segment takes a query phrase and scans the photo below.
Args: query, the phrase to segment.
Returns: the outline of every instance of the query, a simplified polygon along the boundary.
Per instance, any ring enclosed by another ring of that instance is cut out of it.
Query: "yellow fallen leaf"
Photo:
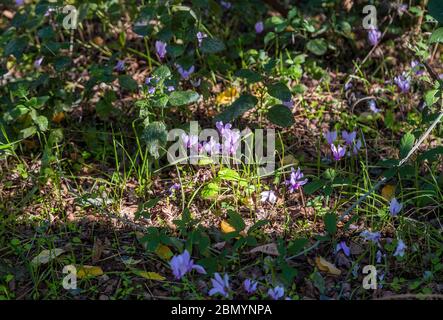
[[[223,220],[222,219],[220,227],[222,232],[225,233],[229,233],[234,232],[236,231],[234,227],[231,226],[227,221]]]
[[[216,103],[219,104],[227,104],[233,102],[236,97],[238,94],[237,88],[231,87],[222,92],[217,95],[216,99]]]
[[[159,274],[155,272],[137,271],[135,273],[140,276],[144,278],[149,280],[153,280],[162,281],[166,279],[166,278]]]
[[[53,115],[52,120],[53,122],[58,124],[59,123],[64,120],[65,116],[64,112],[58,112]]]
[[[103,270],[98,266],[94,266],[84,265],[77,268],[77,276],[79,279],[83,279],[83,278],[100,276],[104,274]]]
[[[341,273],[341,271],[332,264],[321,257],[316,257],[315,260],[315,262],[317,266],[320,271],[328,272],[329,274],[336,275],[340,275]]]
[[[155,252],[161,258],[165,260],[169,260],[173,255],[173,254],[169,247],[164,245],[160,244],[157,248]]]
[[[392,199],[395,193],[395,189],[396,189],[395,185],[388,185],[390,184],[383,186],[381,193],[384,198],[389,201],[390,200]]]
[[[58,256],[65,252],[63,249],[56,248],[54,249],[48,250],[44,250],[32,260],[32,264],[36,265],[45,264],[54,259]]]

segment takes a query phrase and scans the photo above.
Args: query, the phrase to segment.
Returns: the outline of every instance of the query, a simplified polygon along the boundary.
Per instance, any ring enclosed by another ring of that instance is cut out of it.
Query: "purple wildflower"
[[[392,198],[392,200],[390,202],[389,211],[391,216],[397,216],[399,212],[400,212],[402,208],[402,204],[398,202],[396,198]]]
[[[362,232],[361,232],[360,236],[366,240],[368,241],[372,241],[374,243],[378,243],[381,237],[381,236],[380,232],[371,232],[367,230],[366,230]]]
[[[333,144],[330,145],[333,157],[335,161],[339,161],[346,153],[346,146],[344,146],[338,145],[337,147]]]
[[[360,139],[358,139],[354,145],[353,148],[353,154],[356,155],[357,155],[360,150],[362,146],[362,143]]]
[[[167,87],[167,91],[170,92],[175,91],[175,87],[171,85],[170,85],[168,86]]]
[[[124,60],[118,60],[114,68],[116,71],[120,72],[124,71],[125,67],[125,63]]]
[[[192,80],[190,80],[191,85],[194,87],[199,87],[201,83],[201,79],[200,78],[194,81]]]
[[[207,37],[207,34],[204,33],[199,31],[196,35],[198,42],[199,47],[201,47],[203,40],[203,39]]]
[[[182,186],[178,183],[174,183],[169,189],[169,191],[168,189],[170,195],[172,195],[175,191],[180,189],[181,187]]]
[[[405,251],[407,247],[404,242],[400,239],[399,238],[396,249],[393,255],[393,256],[397,257],[398,256],[403,257],[405,253]]]
[[[422,64],[420,64],[417,60],[413,60],[411,63],[411,66],[412,70],[416,75],[420,76],[424,74],[424,70],[421,70]]]
[[[15,0],[15,2],[16,6],[20,6],[24,5],[25,0],[24,2],[24,0]]]
[[[381,36],[381,33],[377,28],[373,27],[369,29],[368,34],[368,39],[369,43],[373,46],[377,45],[380,40]]]
[[[353,131],[349,133],[345,130],[343,131],[342,132],[342,137],[347,145],[352,145],[354,141],[356,138],[357,132],[355,131]]]
[[[209,155],[218,154],[220,151],[221,145],[217,142],[215,140],[212,136],[209,141],[203,144],[203,148]]]
[[[34,63],[34,68],[39,69],[41,66],[42,60],[43,62],[44,57],[39,57],[41,58],[36,59]]]
[[[188,80],[191,74],[195,71],[195,67],[193,66],[192,66],[187,70],[185,70],[182,66],[178,65],[177,64],[177,69],[183,80]]]
[[[167,44],[164,42],[160,41],[156,41],[155,44],[156,52],[160,59],[163,59],[165,56],[167,52],[167,49],[166,51]]]
[[[243,287],[248,294],[253,294],[257,289],[258,282],[257,281],[249,280],[251,279],[246,279],[243,283]]]
[[[206,274],[206,273],[205,269],[201,266],[193,263],[195,262],[190,258],[190,254],[186,249],[181,255],[177,255],[172,258],[170,262],[170,266],[174,275],[177,280],[179,280],[187,273],[194,269],[199,273],[202,274]]]
[[[209,290],[209,294],[210,296],[214,295],[218,293],[227,298],[229,295],[228,291],[230,290],[229,282],[229,278],[228,274],[225,273],[223,279],[218,272],[214,274],[215,277],[211,280],[213,288]]]
[[[269,288],[268,293],[269,296],[274,300],[278,300],[282,297],[284,296],[284,288],[281,286],[277,286],[274,288]]]
[[[353,87],[353,85],[350,79],[347,83],[346,81],[344,88],[346,92],[347,91]]]
[[[224,0],[220,1],[220,4],[226,9],[230,9],[232,5],[230,2],[226,1],[222,1]]]
[[[331,131],[333,132],[327,131],[328,132],[324,133],[324,137],[329,145],[333,145],[337,138],[337,131]]]
[[[410,89],[410,80],[406,75],[404,72],[403,74],[394,78],[394,81],[402,93],[407,93]]]
[[[224,135],[226,131],[229,131],[232,127],[233,126],[229,123],[227,123],[224,125],[222,121],[218,121],[217,123],[216,121],[216,127],[222,136],[223,135]]]
[[[291,167],[291,172],[290,179],[285,181],[286,185],[290,186],[289,187],[290,192],[292,193],[299,188],[307,183],[308,179],[304,179],[303,181],[304,176],[299,167],[296,172],[293,167],[292,169]]]
[[[282,101],[282,105],[286,106],[287,108],[292,109],[294,105],[294,102],[291,100],[287,101]]]
[[[340,250],[342,250],[344,254],[348,257],[350,256],[350,249],[347,245],[345,241],[341,241],[341,242],[337,244],[336,249],[337,254]]]
[[[198,136],[194,135],[188,135],[185,133],[184,132],[181,136],[183,143],[183,144],[187,149],[196,148],[198,149]]]
[[[261,202],[265,202],[267,201],[272,204],[274,204],[276,202],[277,198],[274,192],[275,191],[269,190],[271,191],[265,191],[261,192]]]
[[[385,255],[383,254],[382,253],[379,249],[376,253],[376,261],[377,263],[381,263],[382,259]]]
[[[255,26],[255,32],[258,34],[262,33],[264,30],[264,23],[261,21],[260,21],[256,23]]]
[[[373,113],[379,113],[380,111],[379,107],[378,109],[377,106],[376,102],[375,100],[371,100],[368,102],[369,108]]]

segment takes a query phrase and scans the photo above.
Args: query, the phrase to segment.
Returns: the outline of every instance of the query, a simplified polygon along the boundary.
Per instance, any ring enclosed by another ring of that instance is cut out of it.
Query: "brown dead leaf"
[[[92,262],[93,264],[97,263],[100,259],[104,248],[102,242],[99,238],[96,238],[94,242],[93,248],[92,251]]]
[[[251,254],[260,252],[261,253],[267,254],[269,255],[278,256],[279,254],[276,243],[269,243],[271,244],[262,245],[254,248],[248,252],[247,253]]]
[[[334,266],[336,265],[334,265],[323,258],[321,257],[316,257],[315,260],[316,265],[320,271],[326,272],[333,275],[337,275],[337,276],[341,274],[341,270],[340,270]]]

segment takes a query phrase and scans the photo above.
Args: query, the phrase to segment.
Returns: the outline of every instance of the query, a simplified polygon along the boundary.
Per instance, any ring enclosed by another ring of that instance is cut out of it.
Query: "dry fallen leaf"
[[[94,242],[93,248],[92,251],[92,262],[93,264],[97,263],[100,259],[104,248],[101,240],[97,238],[96,238]]]
[[[92,266],[84,265],[77,268],[77,276],[79,279],[83,279],[83,278],[100,276],[104,274],[103,270],[98,266]]]
[[[229,233],[237,231],[232,227],[227,221],[223,220],[222,219],[220,227],[222,232],[225,233]]]
[[[56,249],[48,250],[44,250],[32,260],[32,264],[36,265],[45,264],[54,259],[58,256],[65,252],[63,249],[55,248]]]
[[[64,120],[65,116],[64,112],[58,112],[53,115],[52,120],[53,122],[58,124],[62,121]]]
[[[258,253],[258,252],[263,253],[270,255],[278,256],[279,254],[276,243],[269,243],[271,244],[262,245],[254,248],[248,252],[249,254]]]
[[[340,275],[341,273],[341,271],[332,264],[321,257],[316,257],[315,260],[315,262],[317,266],[320,271],[328,272],[329,274],[336,275]]]
[[[238,94],[237,88],[231,87],[222,92],[217,95],[216,99],[216,103],[219,104],[227,104],[233,102],[236,97]]]
[[[395,189],[396,189],[395,185],[385,185],[382,189],[381,193],[384,198],[389,201],[390,200],[392,199],[395,193]]]
[[[136,271],[133,272],[137,275],[149,280],[153,280],[162,281],[166,279],[166,278],[159,274],[155,272],[149,272],[136,270]]]
[[[165,260],[169,260],[173,255],[173,254],[170,248],[167,246],[160,244],[155,251],[157,255],[161,258]]]

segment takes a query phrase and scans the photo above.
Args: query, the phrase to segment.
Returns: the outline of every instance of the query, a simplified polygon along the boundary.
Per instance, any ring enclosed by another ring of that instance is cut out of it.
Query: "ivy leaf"
[[[150,154],[156,158],[159,158],[159,148],[165,145],[167,140],[167,133],[165,124],[162,122],[157,122],[157,121],[148,124],[143,130],[142,139],[146,144],[148,148]]]
[[[332,235],[336,233],[337,229],[336,225],[337,223],[337,218],[335,214],[331,213],[327,213],[324,217],[324,219],[325,227],[328,233]]]
[[[403,158],[407,155],[412,148],[414,144],[415,140],[415,136],[411,133],[406,133],[402,138],[400,144],[400,157]]]
[[[195,102],[200,98],[199,94],[193,91],[173,91],[169,97],[169,103],[173,106],[181,106]]]
[[[118,78],[120,86],[124,89],[128,90],[129,91],[135,91],[137,88],[137,83],[133,78],[128,75],[120,75]]]
[[[275,105],[268,110],[267,116],[270,121],[275,124],[282,127],[289,127],[294,124],[294,119],[291,111],[286,106],[282,105]]]
[[[309,41],[306,45],[307,50],[313,53],[318,56],[321,56],[325,54],[327,50],[327,43],[324,39],[320,38],[321,39],[314,39]]]
[[[443,41],[443,27],[441,27],[434,31],[431,35],[429,41],[430,44],[435,43],[442,43]]]
[[[251,109],[254,108],[258,101],[253,95],[245,94],[240,96],[237,100],[216,117],[216,121],[222,121],[225,123],[231,122],[241,116],[242,114]]]
[[[225,50],[225,46],[223,42],[217,39],[207,37],[203,39],[201,47],[201,51],[204,53],[216,53]]]
[[[290,101],[292,97],[291,92],[287,86],[285,84],[281,83],[276,83],[267,86],[268,92],[270,95],[282,101]]]

